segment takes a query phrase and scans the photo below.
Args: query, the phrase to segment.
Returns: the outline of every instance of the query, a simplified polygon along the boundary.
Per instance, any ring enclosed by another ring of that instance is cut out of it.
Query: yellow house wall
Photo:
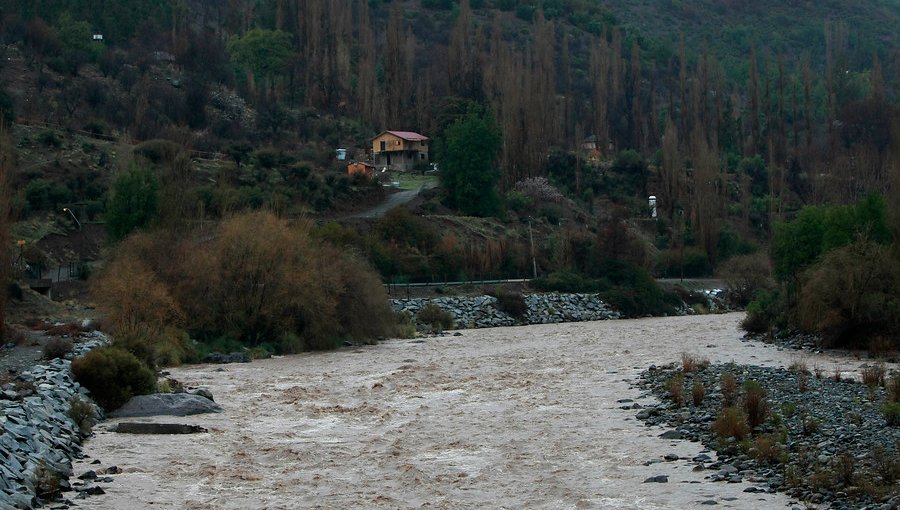
[[[381,142],[385,141],[385,151],[397,151],[416,150],[420,152],[428,152],[428,148],[427,141],[407,141],[389,133],[385,133],[375,138],[372,143],[372,150],[373,154],[381,152]]]

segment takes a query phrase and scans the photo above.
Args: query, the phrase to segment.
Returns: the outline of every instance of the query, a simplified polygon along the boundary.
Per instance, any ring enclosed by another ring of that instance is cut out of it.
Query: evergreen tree
[[[499,210],[499,200],[497,189],[500,173],[497,166],[497,159],[501,146],[501,134],[492,115],[488,114],[471,113],[453,123],[445,132],[439,164],[441,181],[446,191],[449,204],[467,215],[486,216],[496,214]]]
[[[133,168],[119,175],[114,182],[110,197],[107,204],[105,215],[106,227],[111,240],[121,240],[133,231],[150,225],[158,216],[159,188],[157,178],[150,170],[141,168]]]

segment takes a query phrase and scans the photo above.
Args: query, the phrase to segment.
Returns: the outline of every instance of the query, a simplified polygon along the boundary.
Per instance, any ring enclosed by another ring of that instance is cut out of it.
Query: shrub
[[[758,289],[771,287],[775,284],[771,277],[771,270],[768,258],[764,253],[756,253],[756,254],[733,257],[725,262],[719,267],[718,276],[724,281],[730,300],[741,306],[747,306]]]
[[[496,294],[497,304],[498,309],[518,320],[522,320],[527,315],[528,307],[525,298],[522,294],[505,292],[499,290]]]
[[[895,402],[900,403],[900,372],[894,372],[890,378],[887,381],[886,387],[888,400],[891,402]]]
[[[451,314],[433,303],[429,303],[420,310],[417,315],[417,321],[423,324],[429,325],[434,330],[452,329],[454,326],[454,319]]]
[[[79,323],[71,322],[50,326],[46,331],[46,335],[57,336],[62,336],[75,337],[84,331]]]
[[[97,420],[97,411],[94,405],[77,397],[73,397],[70,401],[70,406],[67,415],[78,427],[82,435],[87,436],[92,432],[92,428]]]
[[[29,335],[19,329],[10,327],[8,325],[4,325],[2,339],[4,343],[11,343],[18,346],[24,345],[30,341]]]
[[[43,350],[43,358],[46,360],[50,360],[58,358],[63,358],[73,350],[74,346],[72,340],[67,338],[57,338],[50,338],[45,344]]]
[[[804,436],[809,436],[815,434],[819,429],[820,423],[818,419],[812,416],[805,415],[802,418],[802,432]]]
[[[861,371],[861,382],[867,386],[881,386],[885,385],[885,381],[886,369],[884,363],[877,363],[877,364],[866,366]]]
[[[46,500],[51,500],[57,497],[61,491],[61,484],[64,475],[48,466],[46,462],[42,460],[35,467],[33,484],[36,495],[40,498]]]
[[[755,428],[764,423],[769,413],[765,390],[760,386],[758,382],[750,380],[744,384],[744,393],[745,391],[743,406],[747,416],[748,422],[751,428]]]
[[[163,365],[165,358],[176,359],[179,349],[191,348],[201,352],[203,343],[225,337],[250,348],[267,344],[281,353],[333,348],[348,340],[358,343],[372,341],[391,332],[393,318],[384,289],[370,268],[360,260],[339,249],[309,237],[310,225],[302,221],[288,222],[264,211],[234,217],[221,223],[213,236],[201,243],[182,236],[161,231],[133,236],[120,245],[114,257],[97,277],[92,287],[94,298],[109,321],[117,338],[128,335],[128,349],[137,353],[140,347],[153,354],[147,361]],[[201,342],[197,346],[189,343],[185,334]]]
[[[890,402],[881,406],[881,411],[885,418],[887,425],[896,427],[900,427],[900,403],[896,402]]]
[[[560,203],[564,200],[562,193],[548,181],[546,177],[535,177],[525,179],[516,183],[514,189],[513,193],[524,195],[529,203],[537,204]]]
[[[663,291],[647,270],[635,264],[624,261],[607,259],[598,268],[602,275],[613,284],[612,288],[602,293],[603,297],[614,307],[624,315],[634,317],[646,315],[661,315],[674,313],[677,306],[681,304],[680,298],[675,293]]]
[[[711,427],[713,431],[722,438],[726,438],[733,437],[739,440],[744,438],[750,431],[746,421],[746,416],[741,409],[732,406],[724,408],[719,414]]]
[[[143,142],[135,146],[133,150],[134,153],[143,157],[155,164],[160,164],[174,161],[175,157],[184,149],[180,145],[169,140],[159,139],[155,139]]]
[[[722,402],[723,407],[729,407],[735,405],[737,401],[738,391],[738,383],[734,375],[728,372],[722,374],[720,381],[720,389],[722,396],[723,404]]]
[[[777,326],[779,318],[785,309],[785,304],[780,293],[776,290],[758,289],[754,296],[754,300],[747,305],[746,312],[746,316],[741,322],[740,327],[750,333],[767,333]]]
[[[683,373],[678,373],[666,382],[666,388],[671,399],[675,405],[679,407],[683,405],[684,401],[683,392],[684,377]]]
[[[93,350],[83,357],[75,360],[71,368],[76,380],[90,392],[93,399],[102,407],[107,410],[117,409],[135,395],[152,393],[156,388],[156,375],[134,355],[118,347],[104,347]]]
[[[692,399],[694,406],[700,406],[706,395],[706,390],[704,384],[698,379],[694,379],[692,386]]]
[[[849,486],[853,485],[856,469],[856,462],[853,454],[847,451],[843,451],[835,457],[833,462],[835,474],[838,481],[844,485]]]
[[[326,259],[332,261],[332,270],[336,272],[340,281],[340,290],[337,296],[336,316],[337,324],[337,335],[343,338],[348,338],[355,343],[374,343],[376,339],[387,334],[393,326],[394,316],[389,304],[389,298],[381,281],[363,260],[354,255],[342,253],[335,247],[320,247]]]
[[[822,334],[825,343],[850,347],[867,347],[870,339],[881,334],[890,335],[900,327],[900,309],[896,304],[900,294],[900,266],[887,247],[872,241],[860,240],[828,253],[821,261],[803,274],[797,310],[798,325],[804,329]]]
[[[691,355],[683,352],[681,356],[683,372],[689,373],[703,370],[708,367],[710,363],[708,359]]]
[[[657,269],[658,274],[662,277],[669,278],[676,278],[681,276],[694,278],[699,277],[707,277],[713,275],[712,265],[706,252],[699,248],[693,247],[689,247],[682,249],[674,249],[661,251],[658,258]]]
[[[531,284],[539,291],[548,292],[585,293],[597,292],[600,288],[598,282],[572,271],[559,271],[551,273],[547,276],[532,280]]]
[[[882,445],[877,445],[872,451],[872,455],[876,471],[882,479],[885,484],[893,484],[900,476],[900,459],[897,455],[893,455],[886,450]]]
[[[782,449],[778,446],[778,442],[774,436],[770,435],[760,435],[754,440],[750,455],[757,460],[764,463],[774,464],[782,460]]]
[[[62,143],[56,132],[50,129],[45,129],[40,132],[37,136],[37,140],[42,144],[48,147],[52,147],[56,148],[60,147]]]

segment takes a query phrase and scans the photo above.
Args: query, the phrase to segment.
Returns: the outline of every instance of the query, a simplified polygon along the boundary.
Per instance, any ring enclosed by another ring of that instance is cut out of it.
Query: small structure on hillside
[[[418,133],[402,131],[384,131],[372,139],[372,153],[375,166],[389,170],[410,171],[419,163],[427,164],[429,160],[429,138]]]
[[[375,174],[376,166],[371,163],[367,162],[363,162],[353,161],[347,165],[347,169],[348,175],[352,176],[357,175],[364,175],[369,178],[373,178]]]

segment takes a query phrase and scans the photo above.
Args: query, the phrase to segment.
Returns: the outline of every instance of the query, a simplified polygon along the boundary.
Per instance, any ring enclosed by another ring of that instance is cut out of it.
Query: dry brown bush
[[[669,395],[674,404],[679,407],[683,406],[684,400],[683,391],[684,377],[684,373],[678,373],[666,382],[666,386]]]
[[[706,395],[706,390],[704,384],[698,379],[694,379],[692,386],[692,399],[694,406],[700,406]]]
[[[866,240],[860,240],[828,253],[822,261],[804,274],[796,312],[799,325],[806,330],[818,332],[828,344],[867,348],[871,338],[882,336],[896,339],[896,331],[900,330],[900,316],[895,305],[900,287],[900,266],[888,247]]]
[[[156,343],[176,352],[187,331],[193,338],[206,339],[231,338],[251,347],[266,343],[283,352],[334,347],[344,340],[366,342],[388,333],[394,322],[384,288],[372,270],[358,258],[309,236],[310,224],[304,221],[290,223],[269,213],[257,212],[234,217],[221,223],[212,237],[207,236],[198,240],[162,232],[135,235],[123,242],[115,258],[96,280],[93,293],[104,312],[113,334],[133,339],[128,349],[133,352],[141,345]],[[156,348],[155,363],[162,363],[160,349]],[[171,352],[163,357],[172,358],[178,353]]]
[[[891,376],[886,382],[885,386],[887,391],[888,400],[891,402],[900,402],[900,372],[894,372]]]
[[[48,360],[59,358],[64,358],[68,353],[72,352],[74,346],[71,339],[56,337],[48,340],[43,347],[43,359]]]
[[[878,363],[864,367],[861,371],[861,382],[867,386],[882,386],[885,384],[886,368],[884,363]]]
[[[337,248],[329,248],[326,252],[326,260],[332,260],[337,263],[330,268],[338,273],[341,284],[336,311],[339,336],[350,338],[355,342],[372,343],[379,337],[390,331],[394,324],[395,316],[389,304],[389,298],[382,282],[365,261],[354,255],[337,252]],[[331,255],[327,253],[330,249],[334,251]]]
[[[778,463],[782,458],[782,450],[778,443],[777,438],[772,435],[760,435],[755,438],[750,454],[754,458],[761,462],[772,464]]]
[[[736,407],[726,407],[721,411],[711,427],[716,434],[723,438],[733,437],[740,440],[750,432],[747,422],[746,416],[742,410]]]
[[[771,266],[767,255],[763,251],[755,254],[735,256],[721,264],[718,270],[718,277],[724,281],[731,299],[742,306],[748,304],[751,300],[755,291],[760,288],[771,288],[775,286],[771,274]]]
[[[769,410],[765,390],[755,381],[750,380],[744,384],[744,392],[745,392],[743,405],[745,410],[748,422],[751,428],[755,428],[764,423],[769,414]]]
[[[2,339],[4,343],[11,343],[18,346],[24,345],[31,341],[30,337],[25,332],[20,329],[6,325],[3,328],[3,337]]]
[[[703,370],[708,367],[710,363],[708,359],[706,358],[696,356],[686,353],[682,353],[681,357],[683,372],[689,373]]]
[[[723,404],[722,402],[723,407],[729,407],[734,405],[737,401],[739,389],[737,381],[733,374],[727,372],[722,374],[720,381],[720,389],[722,396]]]

